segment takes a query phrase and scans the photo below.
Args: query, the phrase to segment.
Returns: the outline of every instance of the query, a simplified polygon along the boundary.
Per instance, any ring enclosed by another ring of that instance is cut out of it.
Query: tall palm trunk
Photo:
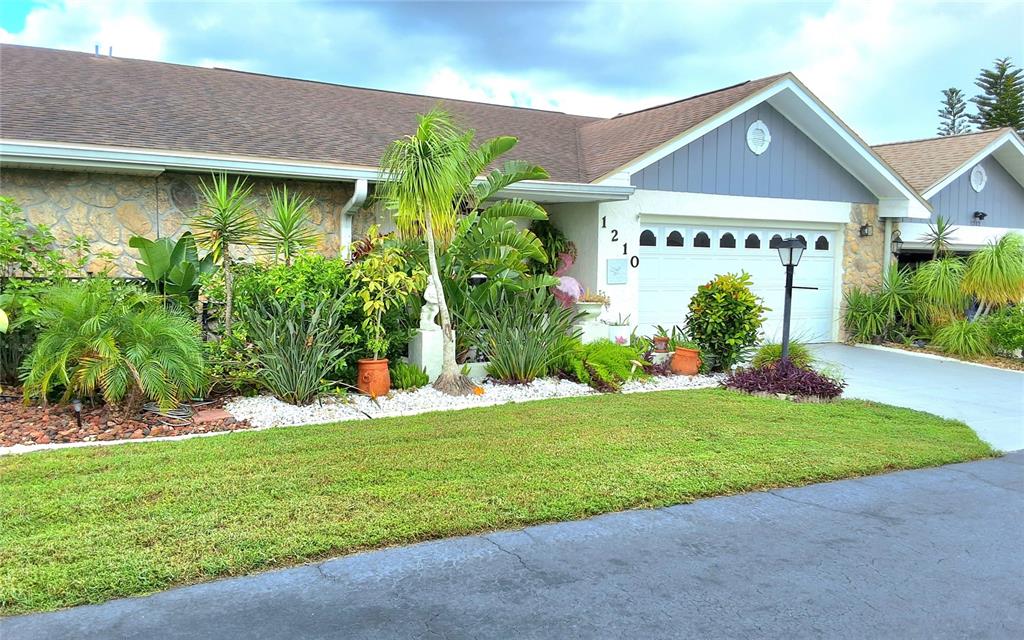
[[[225,243],[222,250],[222,265],[224,272],[225,296],[225,324],[224,337],[228,338],[231,336],[233,305],[233,282],[232,263],[230,255],[229,245]]]
[[[435,243],[430,212],[424,214],[425,233],[428,251],[429,277],[437,298],[443,338],[442,349],[442,371],[433,386],[438,390],[451,395],[466,395],[473,392],[476,386],[470,379],[461,374],[456,359],[456,343],[451,318],[437,264]]]

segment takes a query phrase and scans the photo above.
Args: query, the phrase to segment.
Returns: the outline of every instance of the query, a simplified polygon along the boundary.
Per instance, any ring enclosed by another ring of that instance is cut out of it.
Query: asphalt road
[[[1021,638],[1024,625],[1024,452],[999,459],[715,499],[663,509],[635,511],[508,532],[431,542],[361,554],[309,565],[53,613],[0,620],[2,640],[37,638],[215,638],[219,640],[266,638],[851,638]]]

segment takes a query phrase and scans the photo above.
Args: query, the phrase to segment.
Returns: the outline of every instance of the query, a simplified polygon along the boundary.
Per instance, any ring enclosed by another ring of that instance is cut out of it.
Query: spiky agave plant
[[[978,299],[980,306],[978,317],[983,317],[989,311],[1002,305],[1020,303],[1024,298],[1024,236],[1017,233],[1007,233],[997,241],[990,243],[973,254],[968,260],[962,283],[963,290]]]
[[[931,246],[933,253],[932,258],[934,260],[949,253],[952,237],[956,229],[948,220],[942,216],[938,216],[934,224],[929,224],[928,230],[924,235],[925,243]]]
[[[127,399],[130,406],[143,399],[155,401],[162,409],[169,409],[203,389],[207,379],[198,326],[189,319],[163,307],[158,298],[133,286],[103,278],[94,278],[81,283],[59,285],[44,295],[37,317],[41,330],[33,350],[22,366],[25,399],[37,397],[45,401],[48,395],[62,387],[62,403],[73,397],[91,397],[99,392],[109,404]]]
[[[888,314],[879,294],[856,289],[851,289],[844,294],[844,327],[849,339],[858,342],[870,342],[885,335],[888,325]]]

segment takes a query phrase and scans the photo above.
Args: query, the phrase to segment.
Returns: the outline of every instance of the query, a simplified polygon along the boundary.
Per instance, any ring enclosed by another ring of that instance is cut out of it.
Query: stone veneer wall
[[[885,253],[887,249],[883,223],[879,217],[877,204],[852,204],[851,209],[850,222],[845,225],[842,288],[844,294],[852,289],[871,290],[882,284]],[[866,237],[860,237],[860,227],[864,224],[871,224],[874,231],[873,235]],[[841,322],[842,314],[840,320],[840,336],[846,336]],[[844,303],[841,310],[845,310]]]
[[[13,197],[31,223],[50,225],[59,242],[67,245],[76,235],[83,235],[90,240],[93,252],[111,252],[114,257],[111,264],[96,259],[89,269],[99,270],[109,266],[115,275],[138,274],[134,264],[139,255],[127,245],[133,235],[176,238],[188,228],[187,223],[199,200],[198,184],[202,176],[190,174],[165,173],[155,177],[147,176],[5,168],[0,175],[0,195]],[[249,178],[257,213],[269,212],[268,195],[271,187],[286,185],[290,191],[313,199],[310,218],[322,235],[320,250],[328,255],[337,255],[340,241],[338,227],[341,208],[351,195],[352,187],[349,183],[301,181],[265,178]],[[255,250],[249,249],[248,256],[255,256]]]

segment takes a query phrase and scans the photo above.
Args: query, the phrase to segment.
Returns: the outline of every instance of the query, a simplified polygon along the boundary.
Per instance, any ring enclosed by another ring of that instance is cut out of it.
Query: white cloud
[[[557,80],[531,79],[525,76],[514,76],[498,74],[478,74],[468,77],[449,67],[442,67],[433,73],[417,91],[433,96],[566,112],[574,114],[607,117],[648,107],[675,99],[669,96],[647,96],[636,98],[627,98],[620,95],[604,94],[557,85]]]
[[[32,9],[26,17],[24,28],[15,34],[0,29],[0,42],[92,52],[98,44],[102,53],[106,53],[112,48],[115,56],[160,60],[165,52],[166,34],[149,18],[143,2],[128,0],[101,2],[86,0],[66,0],[65,2]]]

